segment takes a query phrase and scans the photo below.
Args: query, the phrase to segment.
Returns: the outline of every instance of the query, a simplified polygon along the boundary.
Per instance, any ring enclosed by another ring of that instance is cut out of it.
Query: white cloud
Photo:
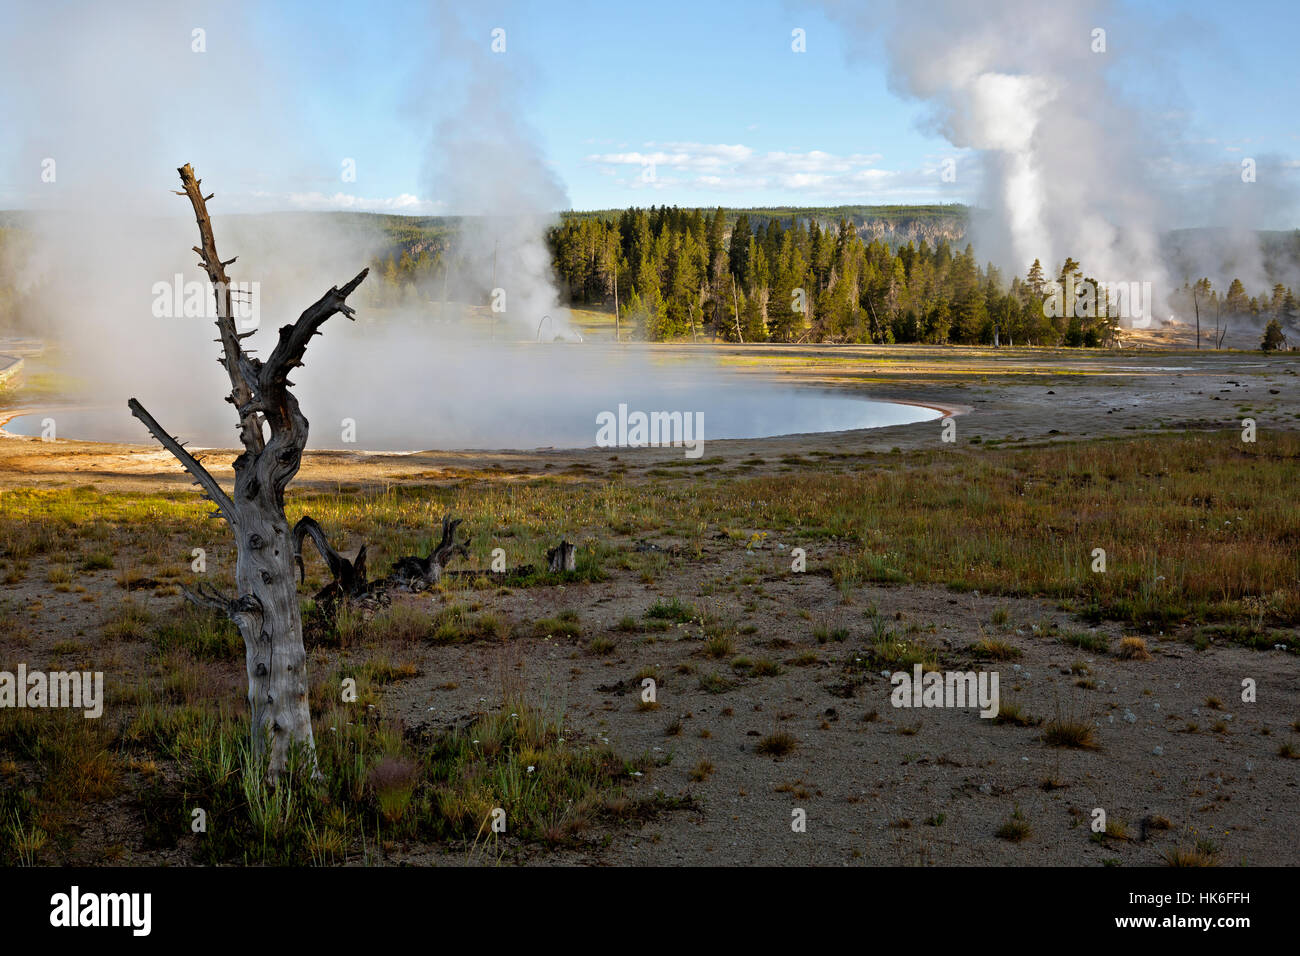
[[[585,159],[605,175],[613,175],[630,189],[661,188],[668,184],[689,189],[729,192],[779,190],[811,197],[862,199],[866,191],[875,194],[909,194],[938,187],[938,174],[930,170],[898,171],[877,168],[882,155],[875,153],[835,154],[820,150],[760,152],[742,144],[712,144],[692,142],[646,142],[640,150],[590,154]],[[643,171],[653,166],[654,178],[648,183]]]
[[[388,213],[406,215],[436,215],[442,211],[444,203],[420,199],[415,194],[405,193],[390,197],[368,198],[340,192],[329,194],[318,191],[306,192],[293,192],[285,194],[265,192],[255,192],[252,196],[267,208],[313,211],[350,211]]]

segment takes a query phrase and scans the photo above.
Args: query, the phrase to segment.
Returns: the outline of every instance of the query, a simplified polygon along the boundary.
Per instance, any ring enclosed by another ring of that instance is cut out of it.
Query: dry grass
[[[794,736],[785,731],[778,731],[761,738],[755,746],[755,752],[762,755],[777,757],[788,755],[797,748],[798,742]]]
[[[993,638],[985,638],[971,645],[970,649],[977,657],[998,660],[1012,660],[1022,656],[1022,651],[1018,648],[1006,641]]]
[[[1043,740],[1046,744],[1053,747],[1094,750],[1100,748],[1094,736],[1095,730],[1092,724],[1084,721],[1058,716],[1044,724]]]
[[[1146,661],[1151,660],[1151,655],[1148,650],[1144,639],[1130,636],[1122,638],[1116,656],[1123,660]]]
[[[1020,809],[1016,808],[1011,815],[995,832],[995,836],[1008,841],[1019,843],[1031,836],[1032,828]]]

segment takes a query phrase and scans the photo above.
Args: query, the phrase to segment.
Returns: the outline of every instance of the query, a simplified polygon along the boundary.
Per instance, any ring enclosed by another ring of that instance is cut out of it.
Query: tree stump
[[[556,547],[547,551],[548,567],[551,573],[557,573],[576,570],[576,547],[563,539]]]

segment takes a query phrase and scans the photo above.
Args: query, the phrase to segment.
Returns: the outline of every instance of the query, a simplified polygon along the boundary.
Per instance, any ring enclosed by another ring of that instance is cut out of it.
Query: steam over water
[[[709,441],[881,427],[939,418],[935,409],[865,399],[850,392],[776,387],[703,363],[590,345],[478,345],[461,343],[443,347],[441,361],[421,350],[397,351],[390,374],[378,381],[349,377],[346,368],[332,368],[348,350],[361,367],[368,367],[364,344],[353,341],[322,356],[297,373],[304,410],[311,424],[308,448],[370,450],[586,448],[597,445],[597,415],[626,406],[628,413],[679,412],[683,418],[702,413],[705,456]],[[57,437],[149,444],[150,438],[121,402],[120,406],[99,403],[41,410],[10,420],[4,430],[17,435],[41,435],[43,420],[53,418]],[[233,447],[236,443],[235,422],[228,406],[213,394],[212,406],[226,411],[225,419],[171,413],[167,427],[182,440],[201,447]],[[317,352],[327,352],[328,335],[312,343]],[[345,419],[355,423],[348,435]]]

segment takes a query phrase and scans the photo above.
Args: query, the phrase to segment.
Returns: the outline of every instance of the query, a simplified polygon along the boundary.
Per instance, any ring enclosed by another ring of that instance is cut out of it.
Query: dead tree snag
[[[456,554],[467,559],[469,539],[457,542],[454,536],[463,519],[453,519],[449,513],[443,517],[441,542],[432,549],[426,558],[411,556],[400,558],[395,564],[388,580],[394,584],[415,591],[423,590],[439,582],[447,565]]]
[[[289,371],[300,366],[309,340],[333,314],[355,315],[345,300],[367,276],[366,268],[341,288],[331,288],[292,324],[281,327],[277,343],[265,363],[244,351],[235,325],[230,284],[225,269],[236,260],[222,260],[218,254],[205,198],[189,164],[179,169],[183,190],[176,192],[190,199],[199,229],[200,245],[194,247],[214,292],[222,353],[218,360],[228,373],[232,389],[226,400],[236,408],[243,451],[234,462],[235,484],[230,495],[133,397],[127,404],[131,411],[195,479],[231,527],[236,539],[236,597],[228,598],[210,587],[186,593],[192,602],[227,613],[238,626],[245,643],[254,754],[263,756],[270,741],[268,775],[273,782],[286,768],[291,747],[302,746],[315,760],[305,655],[294,571],[295,547],[284,511],[284,489],[297,473],[308,436],[308,423],[290,389]]]
[[[330,544],[319,524],[312,517],[304,516],[293,527],[293,549],[301,580],[305,581],[305,571],[302,555],[302,545],[305,538],[310,537],[330,570],[333,581],[315,595],[315,600],[332,611],[339,602],[362,597],[371,592],[375,587],[367,579],[366,558],[367,546],[363,543],[354,559],[349,560],[338,553]]]

